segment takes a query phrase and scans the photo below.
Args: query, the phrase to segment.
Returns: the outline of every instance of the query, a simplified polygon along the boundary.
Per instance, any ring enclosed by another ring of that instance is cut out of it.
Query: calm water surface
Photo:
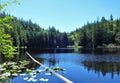
[[[45,65],[51,68],[55,66],[58,66],[66,69],[65,73],[59,72],[62,75],[71,80],[75,83],[120,83],[120,50],[112,49],[100,49],[93,51],[89,50],[73,49],[46,49],[42,50],[38,50],[30,51],[33,56],[38,59]],[[49,81],[47,83],[64,83],[64,82],[60,80],[60,79],[53,75],[51,76],[46,76],[45,73],[42,73],[42,74],[36,77],[38,79],[43,77],[44,78],[49,78]],[[31,83],[33,82],[28,82],[23,80],[23,77],[19,76],[12,79],[11,79],[13,83]],[[35,82],[38,83],[44,83],[46,82]],[[39,69],[41,69],[41,67],[36,68]]]

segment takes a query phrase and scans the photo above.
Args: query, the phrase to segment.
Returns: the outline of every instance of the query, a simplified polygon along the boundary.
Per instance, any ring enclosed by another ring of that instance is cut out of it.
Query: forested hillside
[[[68,38],[68,34],[64,32],[62,33],[58,31],[60,30],[56,30],[55,27],[49,27],[49,29],[47,30],[45,30],[35,23],[31,23],[33,22],[31,20],[27,21],[25,21],[22,19],[17,19],[16,17],[12,17],[14,18],[10,20],[9,23],[13,28],[9,30],[6,27],[5,31],[6,33],[11,35],[12,39],[13,45],[19,48],[20,47],[26,47],[30,48],[28,47],[37,48],[35,47],[44,48],[50,48],[63,47],[67,47],[70,43],[69,44],[70,39]],[[5,13],[1,13],[3,14],[0,14],[0,18],[7,16],[10,16],[5,14]]]
[[[31,20],[27,21],[23,20],[24,19],[19,19],[15,17],[13,17],[13,18],[9,23],[13,28],[9,30],[6,27],[5,32],[11,35],[13,43],[14,46],[19,47],[28,47],[37,48],[35,47],[44,48],[53,48],[62,47],[66,47],[70,45],[71,46],[73,45],[80,46],[88,48],[95,48],[99,46],[103,46],[111,44],[119,45],[120,43],[120,19],[113,20],[113,16],[111,15],[109,20],[108,20],[103,17],[102,17],[100,21],[98,20],[93,23],[88,23],[82,27],[78,29],[77,30],[70,33],[60,32],[60,31],[55,29],[55,27],[49,27],[49,29],[47,30],[44,29],[35,23],[34,24]],[[2,13],[0,16],[1,18],[9,15]]]
[[[72,38],[76,44],[87,48],[92,48],[90,47],[94,48],[100,46],[105,46],[110,44],[119,45],[120,43],[120,19],[113,20],[113,16],[111,15],[109,20],[105,19],[105,17],[102,17],[100,21],[99,20],[95,21],[93,22],[95,23],[88,23],[82,27],[71,33],[70,38]]]

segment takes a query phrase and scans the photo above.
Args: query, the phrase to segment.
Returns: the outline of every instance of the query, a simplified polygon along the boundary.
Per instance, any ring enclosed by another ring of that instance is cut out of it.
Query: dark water
[[[36,50],[29,50],[29,51],[34,57],[39,59],[43,64],[51,68],[55,66],[58,66],[66,69],[65,74],[63,74],[62,72],[58,72],[62,75],[71,80],[75,83],[120,83],[120,50],[118,49],[99,49],[95,50],[81,49],[46,49],[42,50],[38,49]],[[42,75],[35,77],[38,79],[44,77],[42,78],[47,78],[50,80],[46,83],[64,83],[64,82],[60,80],[60,79],[53,75],[51,76],[46,76],[45,73],[42,73]],[[13,83],[31,83],[33,82],[24,81],[22,77],[20,76],[17,77],[12,79],[11,79]],[[34,82],[37,83],[45,83],[43,82]],[[41,67],[36,68],[39,69],[41,69]]]

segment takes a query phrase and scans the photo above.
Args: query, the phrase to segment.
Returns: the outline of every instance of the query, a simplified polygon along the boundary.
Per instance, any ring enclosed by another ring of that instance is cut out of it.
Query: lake
[[[67,49],[66,48],[62,48],[60,49],[46,49],[40,50],[42,49],[33,50],[29,50],[29,53],[34,57],[45,65],[51,68],[56,67],[60,67],[65,68],[65,72],[64,73],[60,71],[58,73],[69,79],[75,83],[120,83],[120,50],[118,49],[98,49],[94,50],[88,49],[75,49],[71,48]],[[48,76],[50,75],[45,75],[45,72],[44,72],[41,74],[36,76],[36,79],[43,78],[45,78],[49,79],[47,83],[65,83],[60,79],[58,78],[54,75]],[[18,76],[11,79],[9,80],[13,83],[32,83],[25,80],[24,81],[22,76]],[[35,70],[42,69],[42,68],[43,67],[39,66]],[[38,82],[33,82],[36,83],[46,83],[44,82],[36,81]]]

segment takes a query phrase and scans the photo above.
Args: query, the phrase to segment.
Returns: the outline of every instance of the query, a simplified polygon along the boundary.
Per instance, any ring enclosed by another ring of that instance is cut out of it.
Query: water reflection
[[[44,49],[38,48],[28,48],[27,51],[32,54],[36,54],[45,53],[69,53],[74,52],[74,48],[48,48]]]
[[[42,53],[78,53],[91,54],[120,54],[120,49],[116,49],[114,48],[115,49],[109,48],[111,49],[106,48],[102,49],[101,48],[97,49],[92,49],[88,48],[90,49],[76,48],[49,48],[45,49],[37,48],[28,48],[27,51],[34,54],[37,53],[35,54],[39,53],[37,54]]]
[[[111,74],[111,78],[113,78],[115,73],[116,74],[119,76],[120,74],[120,63],[116,62],[100,62],[94,61],[96,62],[88,61],[83,61],[82,63],[85,68],[87,68],[88,71],[93,71],[97,74],[99,75],[100,71],[104,77],[105,76],[106,76],[107,73]]]
[[[120,82],[119,76],[120,74],[120,50],[118,49],[87,49],[69,48],[70,49],[65,48],[47,49],[42,49],[38,48],[36,49],[27,49],[29,53],[35,57],[38,61],[49,67],[59,66],[64,68],[66,69],[66,73],[64,74],[63,75],[68,78],[75,82],[76,83],[115,83]],[[16,61],[21,60],[30,60],[29,57],[26,56],[25,51],[27,50],[21,50],[21,52],[19,56],[16,56]],[[35,69],[39,68],[39,65],[35,64],[34,62],[30,61],[31,62],[29,66],[28,64],[28,68],[34,67]],[[14,79],[13,83],[20,81],[20,83],[26,83],[18,77]],[[58,80],[54,77],[50,77],[50,78],[52,81],[47,83],[53,83]],[[55,82],[58,83],[62,83],[60,82]],[[87,81],[86,79],[87,77]]]
[[[18,54],[14,55],[15,57],[11,60],[17,62],[19,61],[26,60],[27,60],[27,55],[25,54],[26,50],[27,49],[20,49]],[[7,62],[9,60],[6,58],[2,55],[0,55],[0,63]]]
[[[89,51],[92,49],[47,49],[47,52],[43,53],[32,54],[37,58],[42,59],[42,63],[50,67],[57,66],[61,66],[67,70],[69,72],[65,74],[65,76],[73,80],[75,81],[73,82],[79,83],[81,81],[78,77],[82,78],[82,79],[91,78],[95,78],[90,80],[93,80],[91,81],[82,80],[85,83],[97,83],[92,81],[94,81],[99,79],[100,82],[98,83],[104,83],[108,82],[108,78],[109,79],[109,83],[113,83],[117,81],[118,80],[120,81],[119,79],[120,75],[120,54],[118,49],[101,49],[97,49],[93,51]],[[80,73],[76,75],[74,74],[76,74],[75,72]],[[84,78],[81,75],[81,74],[84,75]],[[77,76],[76,78],[73,76]],[[91,74],[93,75],[88,75]],[[97,75],[98,77],[95,76]],[[55,50],[55,54],[54,52]],[[104,78],[104,82],[103,80]]]
[[[40,67],[41,66],[37,64],[28,57],[25,52],[26,52],[26,49],[20,49],[19,54],[18,55],[14,55],[15,57],[11,60],[18,63],[15,67],[15,65],[16,63],[9,66],[7,65],[6,64],[5,71],[2,71],[2,66],[0,65],[0,76],[1,76],[1,78],[4,73],[9,73],[10,71],[10,76],[6,76],[5,78],[3,77],[2,79],[0,78],[0,83],[21,83],[17,81],[15,82],[13,82],[16,77],[20,77],[18,74],[23,73],[27,72],[26,71],[26,69],[36,69]],[[30,63],[29,64],[24,66],[24,67],[21,67],[22,66],[23,64],[20,65],[20,63],[19,65],[20,61],[25,61],[23,60],[30,61]],[[9,62],[8,61],[4,56],[3,58],[0,54],[0,64],[1,64],[5,62]],[[16,73],[14,73],[15,75],[15,76],[11,74],[12,71]],[[41,62],[43,61],[39,59],[40,63]],[[19,80],[21,78],[17,79]],[[25,81],[21,82],[22,83]],[[13,70],[12,68],[13,66]],[[18,70],[17,68],[18,66]],[[20,70],[20,66],[21,68]],[[18,71],[20,72],[17,72]]]
[[[104,48],[92,49],[81,49],[83,48],[79,49],[79,53],[83,53],[96,54],[120,54],[120,49],[117,49],[113,48],[115,49],[111,48]]]

